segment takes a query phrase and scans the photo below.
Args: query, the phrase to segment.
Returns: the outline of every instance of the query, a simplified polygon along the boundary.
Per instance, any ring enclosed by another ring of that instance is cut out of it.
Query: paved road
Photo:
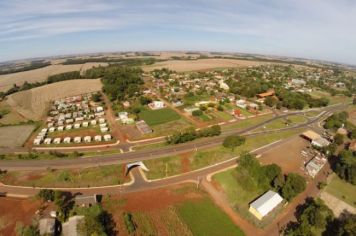
[[[324,116],[310,119],[305,123],[277,130],[265,131],[252,133],[252,131],[269,123],[277,119],[289,116],[292,114],[301,114],[305,112],[301,111],[300,112],[286,113],[272,118],[268,120],[248,128],[241,130],[229,130],[216,137],[200,139],[195,141],[151,150],[143,150],[131,152],[86,158],[68,159],[38,160],[4,160],[0,161],[0,168],[10,170],[37,170],[50,168],[57,169],[87,167],[94,167],[98,166],[132,162],[157,158],[169,155],[173,155],[186,152],[209,148],[221,144],[226,136],[234,134],[252,136],[264,133],[264,134],[283,131],[283,130],[296,129],[309,126],[320,121]],[[334,112],[345,107],[345,105],[339,105],[321,109],[329,113]]]

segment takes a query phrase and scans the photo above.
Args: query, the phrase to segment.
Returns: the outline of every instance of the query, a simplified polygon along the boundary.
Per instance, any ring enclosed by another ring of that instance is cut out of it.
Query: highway
[[[340,105],[330,106],[320,109],[320,111],[326,111],[322,116],[310,119],[305,123],[277,130],[256,132],[252,133],[250,132],[273,121],[278,119],[297,114],[302,114],[306,111],[291,112],[276,116],[266,121],[260,123],[248,128],[240,130],[229,130],[216,137],[206,138],[201,139],[191,142],[153,149],[142,150],[131,152],[127,152],[102,156],[98,156],[85,158],[68,159],[32,160],[0,160],[0,168],[8,170],[38,170],[50,168],[54,169],[58,169],[86,167],[94,167],[99,166],[133,162],[134,161],[140,161],[157,158],[169,155],[173,155],[196,150],[201,150],[221,144],[226,136],[235,134],[238,135],[252,136],[260,134],[264,134],[286,130],[295,129],[310,126],[319,122],[325,115],[330,115],[331,113],[345,108],[346,104],[338,104]],[[127,146],[131,144],[123,144]]]

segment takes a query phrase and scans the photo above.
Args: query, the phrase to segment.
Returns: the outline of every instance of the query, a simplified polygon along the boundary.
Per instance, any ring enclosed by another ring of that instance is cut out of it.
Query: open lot
[[[113,216],[116,223],[117,229],[122,235],[128,235],[123,218],[123,212],[130,213],[135,224],[136,228],[134,235],[174,235],[178,236],[207,235],[215,236],[226,235],[234,235],[239,236],[245,234],[236,226],[235,226],[227,215],[215,205],[206,193],[192,185],[180,185],[167,188],[127,194],[119,196],[115,196],[104,198],[104,208],[108,210]]]
[[[152,65],[146,66],[143,67],[144,71],[152,71],[155,69],[167,68],[178,72],[193,71],[205,70],[209,69],[239,67],[253,66],[265,64],[270,64],[266,62],[262,62],[232,59],[199,59],[197,60],[174,60],[159,62]]]
[[[354,207],[356,207],[356,186],[349,183],[341,179],[335,174],[330,177],[327,187],[325,189],[326,192],[345,202]]]
[[[0,125],[6,125],[17,124],[21,122],[25,122],[27,120],[22,116],[17,112],[17,111],[4,101],[1,101],[0,104],[0,113],[2,116],[2,118],[0,118]]]
[[[125,176],[125,166],[121,165],[113,165],[111,166],[106,166],[87,168],[80,169],[60,170],[31,171],[16,171],[8,172],[4,175],[1,176],[0,181],[5,184],[26,186],[49,187],[87,187],[113,185],[121,184],[125,182],[129,181],[130,178]]]
[[[310,146],[310,143],[306,140],[298,136],[288,139],[283,145],[280,145],[262,154],[262,155],[259,159],[263,165],[270,164],[274,163],[280,166],[284,173],[296,172],[302,174],[305,172],[301,169],[304,167],[303,159],[301,157],[301,152],[305,147]]]
[[[10,126],[0,127],[0,147],[7,147],[11,148],[16,147],[21,147],[25,142],[35,128],[33,125],[19,125],[17,126]]]
[[[19,199],[4,197],[0,197],[0,234],[5,236],[10,235],[16,235],[15,231],[16,223],[21,222],[24,224],[31,224],[36,212],[40,206],[40,201],[32,199]]]
[[[41,119],[45,113],[47,107],[50,101],[64,97],[76,95],[93,92],[101,90],[102,85],[100,79],[92,79],[84,80],[72,80],[64,81],[43,86],[39,87],[29,90],[20,92],[13,94],[8,97],[7,102],[10,106],[23,116],[29,119],[36,120]]]
[[[162,109],[156,110],[152,110],[146,109],[142,110],[139,115],[140,119],[142,119],[150,126],[158,125],[161,124],[173,121],[178,120],[181,118],[180,115],[171,109],[169,108],[164,108]]]
[[[355,125],[356,125],[356,105],[352,105],[354,106],[350,106],[347,111],[348,111],[349,115],[349,121]]]
[[[22,85],[26,81],[30,83],[39,82],[45,81],[48,77],[48,76],[66,72],[73,71],[80,71],[82,72],[86,70],[95,66],[102,65],[106,65],[102,63],[85,63],[87,64],[65,65],[52,65],[38,69],[22,72],[15,73],[4,75],[0,75],[0,91],[6,91],[11,88],[13,84]]]

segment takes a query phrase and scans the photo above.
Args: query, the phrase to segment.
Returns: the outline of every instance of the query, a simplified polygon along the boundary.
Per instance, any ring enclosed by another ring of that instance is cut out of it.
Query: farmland
[[[51,75],[72,71],[84,71],[95,66],[101,65],[98,63],[85,63],[87,64],[67,65],[52,65],[38,69],[28,71],[9,74],[4,75],[0,75],[0,91],[6,91],[11,88],[13,84],[22,85],[26,81],[29,83],[40,82],[44,81]]]
[[[39,87],[29,90],[16,93],[9,96],[6,102],[14,109],[23,116],[29,119],[36,120],[40,119],[44,115],[46,108],[50,101],[60,98],[81,94],[88,93],[101,90],[101,83],[99,79],[91,80],[87,80],[70,80],[47,85]]]
[[[17,147],[21,147],[30,135],[35,127],[32,125],[19,125],[17,126],[10,126],[0,127],[0,147],[7,147],[12,148]]]
[[[167,68],[179,72],[191,71],[195,71],[220,68],[239,67],[254,66],[258,65],[267,64],[269,63],[262,62],[232,59],[200,59],[198,60],[173,60],[155,63],[156,64],[142,67],[146,71],[151,71],[156,69]]]

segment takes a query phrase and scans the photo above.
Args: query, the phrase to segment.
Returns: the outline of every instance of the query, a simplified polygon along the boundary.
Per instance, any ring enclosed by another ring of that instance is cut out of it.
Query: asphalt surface
[[[297,114],[302,114],[306,111],[291,112],[276,116],[268,120],[248,128],[241,130],[229,130],[216,137],[200,139],[195,141],[176,145],[171,145],[166,147],[149,150],[142,150],[131,152],[101,156],[83,158],[69,159],[34,160],[0,160],[0,168],[8,170],[41,170],[49,168],[56,169],[87,167],[95,167],[99,166],[133,162],[134,161],[140,161],[157,158],[169,155],[173,155],[186,152],[200,150],[212,147],[221,144],[226,136],[233,135],[233,134],[240,135],[252,136],[260,134],[265,134],[283,131],[285,130],[296,129],[309,126],[319,122],[325,116],[345,107],[345,105],[330,106],[319,110],[326,111],[322,116],[316,118],[310,119],[305,123],[277,130],[265,131],[252,133],[252,131],[278,119]]]

